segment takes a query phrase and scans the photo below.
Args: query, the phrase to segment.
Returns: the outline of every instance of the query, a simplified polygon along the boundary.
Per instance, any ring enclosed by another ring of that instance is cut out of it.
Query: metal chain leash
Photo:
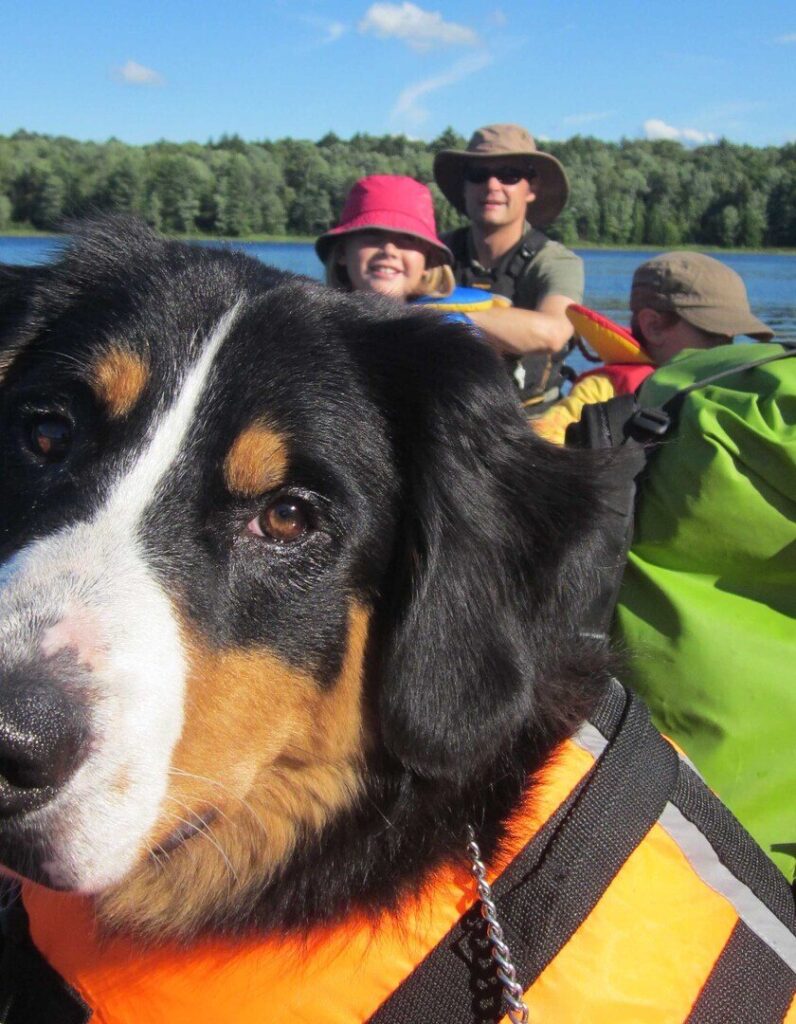
[[[481,904],[481,914],[487,924],[487,935],[490,945],[490,953],[496,965],[496,973],[503,989],[503,994],[508,1010],[508,1017],[512,1024],[529,1024],[529,1011],[523,999],[524,991],[516,977],[516,971],[511,959],[510,951],[505,941],[503,931],[497,919],[497,909],[493,899],[490,885],[486,880],[486,868],[481,858],[481,852],[477,843],[474,829],[467,825],[467,848],[471,863],[471,873],[476,881],[478,894]]]

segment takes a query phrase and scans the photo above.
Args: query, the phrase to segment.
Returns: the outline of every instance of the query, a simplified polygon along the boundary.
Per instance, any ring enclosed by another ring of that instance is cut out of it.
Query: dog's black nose
[[[31,678],[35,673],[21,671],[0,675],[0,817],[10,817],[33,810],[47,802],[72,775],[88,754],[88,724],[85,706],[71,693],[64,690],[62,680]]]

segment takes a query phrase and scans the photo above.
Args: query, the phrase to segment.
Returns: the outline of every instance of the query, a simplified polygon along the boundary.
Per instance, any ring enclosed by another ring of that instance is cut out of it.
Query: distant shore
[[[315,236],[308,236],[256,234],[243,236],[226,236],[204,235],[196,233],[188,235],[170,234],[166,237],[186,241],[232,243],[301,244],[312,244],[315,240]],[[671,247],[675,250],[684,250],[710,253],[778,255],[796,256],[796,248],[773,247],[769,248],[750,248],[736,247],[728,248],[684,243]],[[618,251],[659,252],[665,247],[646,244],[599,243],[586,241],[578,241],[566,244],[571,248],[595,251],[605,250]],[[0,236],[11,237],[25,237],[58,238],[64,233],[43,231],[18,225],[13,225],[0,230]]]

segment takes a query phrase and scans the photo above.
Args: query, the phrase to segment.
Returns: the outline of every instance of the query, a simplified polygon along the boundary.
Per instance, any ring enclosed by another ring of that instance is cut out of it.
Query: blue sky
[[[3,37],[0,64],[0,135],[20,129],[101,141],[113,136],[128,142],[206,140],[235,132],[248,140],[287,137],[317,139],[330,130],[345,138],[356,132],[399,133],[430,140],[449,124],[466,136],[478,125],[497,121],[519,121],[541,138],[564,139],[580,132],[605,139],[667,137],[693,144],[721,137],[758,146],[796,141],[796,5],[792,2],[612,0],[589,2],[570,0],[368,2],[364,0],[227,0],[223,3],[190,3],[185,0],[0,0]]]

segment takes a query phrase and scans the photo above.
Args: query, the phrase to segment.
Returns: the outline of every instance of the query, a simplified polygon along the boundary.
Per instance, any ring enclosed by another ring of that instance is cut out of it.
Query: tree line
[[[331,132],[316,142],[289,138],[249,143],[237,136],[225,136],[205,144],[161,142],[137,147],[113,139],[99,144],[20,131],[0,138],[0,230],[17,227],[57,230],[67,220],[104,212],[135,213],[163,232],[238,237],[254,234],[313,237],[335,222],[348,189],[359,176],[376,173],[407,174],[431,185],[441,231],[463,222],[432,182],[433,154],[444,148],[464,148],[466,140],[450,128],[429,143],[398,136],[357,134],[345,141]],[[760,148],[722,141],[692,149],[668,140],[624,140],[616,144],[577,135],[569,140],[543,144],[566,167],[571,185],[570,203],[548,234],[566,243],[645,244],[666,247],[688,244],[751,247],[796,247],[796,143]]]

